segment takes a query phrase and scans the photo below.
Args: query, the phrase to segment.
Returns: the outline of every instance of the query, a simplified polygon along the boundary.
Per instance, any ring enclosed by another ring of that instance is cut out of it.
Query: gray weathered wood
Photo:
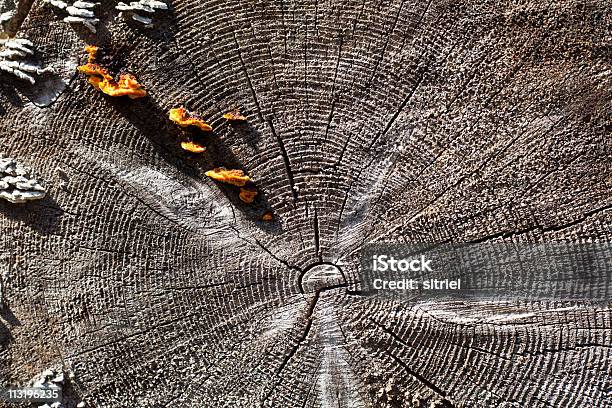
[[[0,73],[0,151],[33,167],[47,181],[47,198],[21,207],[0,201],[0,273],[4,305],[0,321],[0,378],[2,385],[21,383],[50,367],[64,366],[71,374],[68,407],[83,399],[92,407],[432,407],[611,407],[612,313],[609,308],[546,302],[433,302],[413,305],[361,296],[357,289],[357,253],[365,242],[518,241],[612,239],[611,208],[612,3],[608,0],[590,1],[248,1],[173,0],[168,11],[155,13],[153,29],[118,17],[111,1],[96,8],[98,34],[62,22],[63,14],[37,1],[16,35],[33,40],[41,60],[58,73],[33,87]],[[103,45],[147,87],[151,97],[141,100],[113,99],[96,92],[74,68],[84,61],[84,44]],[[190,156],[177,145],[182,131],[167,120],[167,109],[182,105],[210,120],[215,129],[202,158]],[[235,188],[213,182],[201,173],[218,165],[244,169],[262,193],[253,206],[242,203]],[[312,265],[338,264],[344,276],[332,275],[325,290],[303,280]],[[247,124],[228,125],[220,116],[235,107],[248,117]],[[272,224],[259,221],[266,209],[275,213]]]

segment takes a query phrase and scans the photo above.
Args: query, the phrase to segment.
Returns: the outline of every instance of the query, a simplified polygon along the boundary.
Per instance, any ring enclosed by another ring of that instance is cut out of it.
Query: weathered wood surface
[[[34,167],[50,185],[47,199],[23,207],[0,202],[0,266],[3,298],[0,376],[4,385],[23,382],[48,367],[62,365],[74,373],[72,394],[92,407],[396,407],[421,406],[494,407],[611,407],[612,310],[559,303],[437,302],[413,305],[361,297],[355,287],[358,250],[366,242],[422,242],[496,240],[531,242],[553,239],[612,239],[611,186],[612,18],[610,1],[495,2],[425,1],[172,1],[169,12],[158,13],[153,30],[120,20],[107,1],[97,10],[103,17],[96,35],[61,22],[61,15],[37,1],[17,34],[33,40],[44,62],[59,73],[36,90],[4,74],[0,80],[0,150]],[[106,46],[148,87],[150,98],[136,101],[106,98],[74,72],[87,42]],[[167,121],[166,110],[182,104],[210,119],[216,130],[202,159],[192,158],[178,147],[179,130]],[[239,201],[236,190],[215,183],[201,174],[215,165],[244,168],[253,177],[262,195],[253,207]],[[331,275],[327,290],[319,290],[310,266],[325,263],[340,265],[346,278]],[[220,115],[237,106],[248,116],[248,126],[228,126]],[[266,208],[276,215],[271,225],[258,221]],[[69,85],[57,87],[59,77]]]

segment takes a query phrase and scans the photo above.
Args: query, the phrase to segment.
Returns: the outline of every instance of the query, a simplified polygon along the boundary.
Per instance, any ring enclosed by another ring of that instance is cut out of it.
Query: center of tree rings
[[[346,285],[346,281],[342,272],[338,266],[331,264],[316,264],[308,267],[302,276],[300,282],[300,287],[303,293],[314,293],[328,288]]]

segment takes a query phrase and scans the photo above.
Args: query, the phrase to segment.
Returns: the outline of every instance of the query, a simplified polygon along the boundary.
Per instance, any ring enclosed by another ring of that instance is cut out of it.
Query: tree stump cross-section
[[[360,251],[369,243],[608,241],[612,240],[612,49],[610,1],[468,1],[166,0],[169,9],[143,15],[150,25],[119,15],[115,2],[104,0],[95,6],[96,32],[64,21],[65,12],[42,1],[22,1],[15,36],[33,41],[37,63],[54,69],[31,84],[0,72],[0,152],[32,167],[46,183],[46,198],[20,205],[0,201],[0,387],[23,384],[48,368],[59,367],[66,373],[63,404],[67,407],[195,407],[612,407],[612,312],[609,306],[553,301],[442,300],[418,303],[367,296],[360,291]],[[135,75],[149,93],[143,99],[111,98],[94,89],[75,68],[85,62],[88,43],[104,48],[112,64]],[[213,132],[201,136],[208,151],[197,156],[181,149],[180,141],[193,134],[168,120],[168,110],[180,106],[197,113],[213,126]],[[221,166],[246,172],[259,193],[252,205],[240,201],[236,187],[208,179],[203,172]],[[248,120],[228,123],[222,114],[238,109]],[[261,220],[268,210],[273,216],[269,223]]]

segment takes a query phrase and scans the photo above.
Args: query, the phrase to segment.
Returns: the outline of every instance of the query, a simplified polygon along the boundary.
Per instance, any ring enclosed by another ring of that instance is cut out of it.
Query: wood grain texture
[[[95,36],[82,27],[67,25],[53,9],[36,1],[17,34],[33,41],[45,66],[53,66],[66,88],[32,88],[11,78],[0,76],[0,148],[39,172],[49,187],[46,199],[22,207],[0,202],[0,272],[4,305],[0,329],[0,378],[5,386],[26,380],[58,363],[74,374],[71,394],[93,407],[612,407],[612,309],[584,304],[474,301],[409,304],[360,296],[358,290],[358,252],[366,242],[454,242],[612,239],[612,137],[612,3],[608,1],[460,1],[171,0],[169,11],[156,13],[152,30],[119,18],[108,0],[95,10],[101,21]],[[144,100],[112,99],[97,92],[75,70],[90,42],[105,47],[149,89]],[[203,156],[191,156],[178,145],[182,132],[167,119],[168,109],[182,105],[206,118],[215,129]],[[211,181],[202,172],[218,166],[242,169],[252,177],[261,194],[252,206],[239,201],[237,189]],[[330,264],[342,268],[319,288],[311,268]],[[227,124],[221,115],[237,107],[248,119],[246,124]],[[272,224],[259,221],[266,209],[274,212]]]

